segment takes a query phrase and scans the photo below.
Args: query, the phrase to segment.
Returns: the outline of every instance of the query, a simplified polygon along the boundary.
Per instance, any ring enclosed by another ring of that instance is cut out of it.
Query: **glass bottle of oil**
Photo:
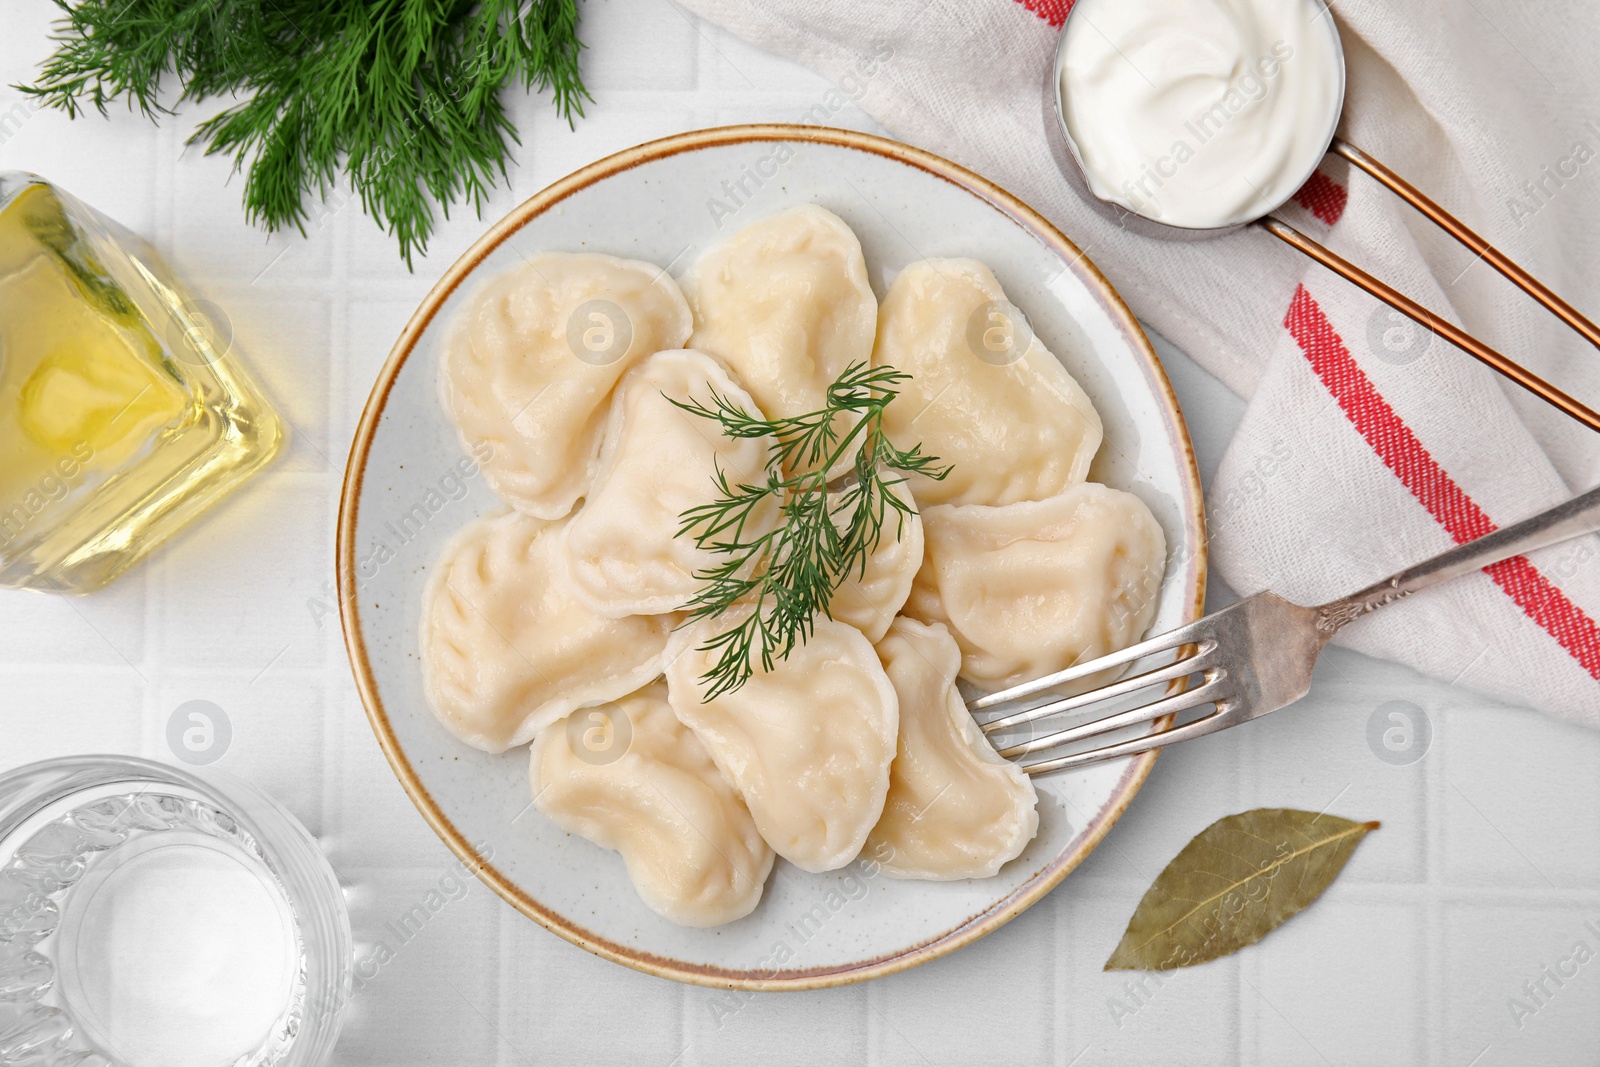
[[[283,441],[282,423],[238,365],[214,307],[188,296],[150,245],[35,175],[0,172],[0,585],[83,593],[105,584],[270,459]]]

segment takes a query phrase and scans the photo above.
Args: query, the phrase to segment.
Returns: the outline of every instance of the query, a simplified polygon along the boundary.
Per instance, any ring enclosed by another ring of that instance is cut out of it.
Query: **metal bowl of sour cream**
[[[1346,70],[1339,33],[1325,0],[1077,0],[1065,21],[1048,75],[1044,122],[1058,165],[1080,194],[1113,222],[1145,236],[1185,240],[1228,234],[1282,206],[1314,172],[1332,142],[1343,105]]]

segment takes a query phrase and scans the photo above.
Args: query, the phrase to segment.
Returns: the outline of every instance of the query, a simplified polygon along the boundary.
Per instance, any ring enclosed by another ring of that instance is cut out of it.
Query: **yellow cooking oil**
[[[109,581],[274,456],[283,438],[282,423],[243,372],[210,306],[188,297],[150,245],[36,176],[0,173],[0,585],[85,593]]]

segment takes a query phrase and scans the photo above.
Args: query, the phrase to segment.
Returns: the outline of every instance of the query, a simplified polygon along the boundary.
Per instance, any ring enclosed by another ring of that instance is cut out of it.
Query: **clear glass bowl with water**
[[[307,1067],[325,1062],[336,1040],[351,981],[352,940],[342,889],[314,840],[293,816],[260,790],[220,773],[199,774],[130,756],[84,756],[41,762],[0,775],[0,1064],[88,1067]]]

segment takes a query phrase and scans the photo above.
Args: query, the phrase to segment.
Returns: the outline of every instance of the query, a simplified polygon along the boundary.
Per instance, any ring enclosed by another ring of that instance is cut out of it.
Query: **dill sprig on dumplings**
[[[757,661],[766,672],[812,634],[817,613],[828,614],[833,594],[853,572],[860,577],[882,538],[892,514],[897,537],[913,506],[893,490],[910,471],[941,480],[950,472],[935,456],[922,455],[920,443],[901,450],[890,441],[883,425],[884,412],[909,374],[886,367],[872,368],[860,362],[849,367],[828,387],[825,407],[814,412],[777,419],[759,419],[713,390],[710,403],[671,401],[685,411],[718,422],[726,435],[737,438],[772,438],[774,444],[763,483],[734,485],[721,470],[717,471],[718,500],[685,510],[678,536],[693,536],[698,547],[722,553],[724,560],[694,575],[704,585],[687,607],[688,621],[719,616],[738,605],[750,608],[741,621],[700,647],[718,658],[703,678],[709,685],[704,701],[737,689],[752,675]],[[752,522],[765,501],[779,500],[781,517],[774,528],[751,536]],[[847,485],[831,488],[828,474],[851,459]]]

